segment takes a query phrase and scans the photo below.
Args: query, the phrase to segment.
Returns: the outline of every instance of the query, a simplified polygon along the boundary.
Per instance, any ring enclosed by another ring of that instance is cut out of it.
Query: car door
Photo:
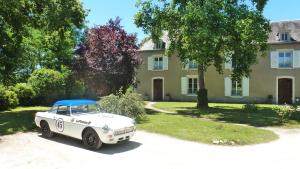
[[[70,112],[70,106],[60,105],[59,105],[57,109],[57,111],[54,117],[55,129],[56,132],[62,134],[66,135],[70,135],[71,127],[71,120],[72,118]]]
[[[55,120],[55,116],[57,112],[58,106],[59,105],[55,105],[48,111],[49,115],[48,113],[45,119],[49,125],[51,131],[57,132],[56,131]]]

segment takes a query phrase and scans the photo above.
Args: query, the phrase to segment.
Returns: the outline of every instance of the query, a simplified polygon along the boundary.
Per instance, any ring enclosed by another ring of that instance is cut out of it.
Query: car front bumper
[[[113,133],[105,135],[105,137],[103,138],[101,138],[101,140],[103,143],[110,144],[116,144],[116,143],[128,140],[135,135],[134,134],[135,131],[131,131],[133,132],[124,133],[126,134],[114,135]]]

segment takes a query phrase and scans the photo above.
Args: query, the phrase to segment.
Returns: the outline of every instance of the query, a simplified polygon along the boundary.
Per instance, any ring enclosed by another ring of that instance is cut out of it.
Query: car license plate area
[[[128,128],[119,129],[114,131],[114,134],[115,136],[124,134],[129,133],[134,131],[134,127],[126,127]]]

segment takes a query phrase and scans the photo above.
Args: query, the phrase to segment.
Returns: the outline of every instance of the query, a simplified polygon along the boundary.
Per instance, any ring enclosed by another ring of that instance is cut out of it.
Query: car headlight
[[[111,129],[107,126],[109,125],[104,125],[102,128],[103,133],[108,133]]]
[[[135,126],[136,125],[136,121],[134,120],[132,120],[132,122]]]

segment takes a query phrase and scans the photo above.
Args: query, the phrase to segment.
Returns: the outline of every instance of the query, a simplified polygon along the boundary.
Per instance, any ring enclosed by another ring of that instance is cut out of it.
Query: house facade
[[[272,22],[268,41],[269,49],[264,56],[258,58],[258,63],[252,66],[252,71],[249,78],[244,77],[241,81],[233,81],[230,76],[233,64],[229,62],[224,64],[224,74],[219,74],[213,66],[209,67],[205,75],[206,88],[208,89],[208,98],[210,102],[255,103],[277,103],[279,104],[300,102],[300,21],[292,21]],[[197,64],[192,61],[183,66],[176,54],[169,57],[165,56],[165,49],[168,45],[168,37],[165,35],[160,43],[154,43],[150,40],[146,42],[141,46],[140,51],[144,61],[138,70],[137,77],[137,92],[141,94],[146,100],[154,100],[158,101],[162,100],[175,101],[190,101],[197,100],[196,92],[198,88]]]

